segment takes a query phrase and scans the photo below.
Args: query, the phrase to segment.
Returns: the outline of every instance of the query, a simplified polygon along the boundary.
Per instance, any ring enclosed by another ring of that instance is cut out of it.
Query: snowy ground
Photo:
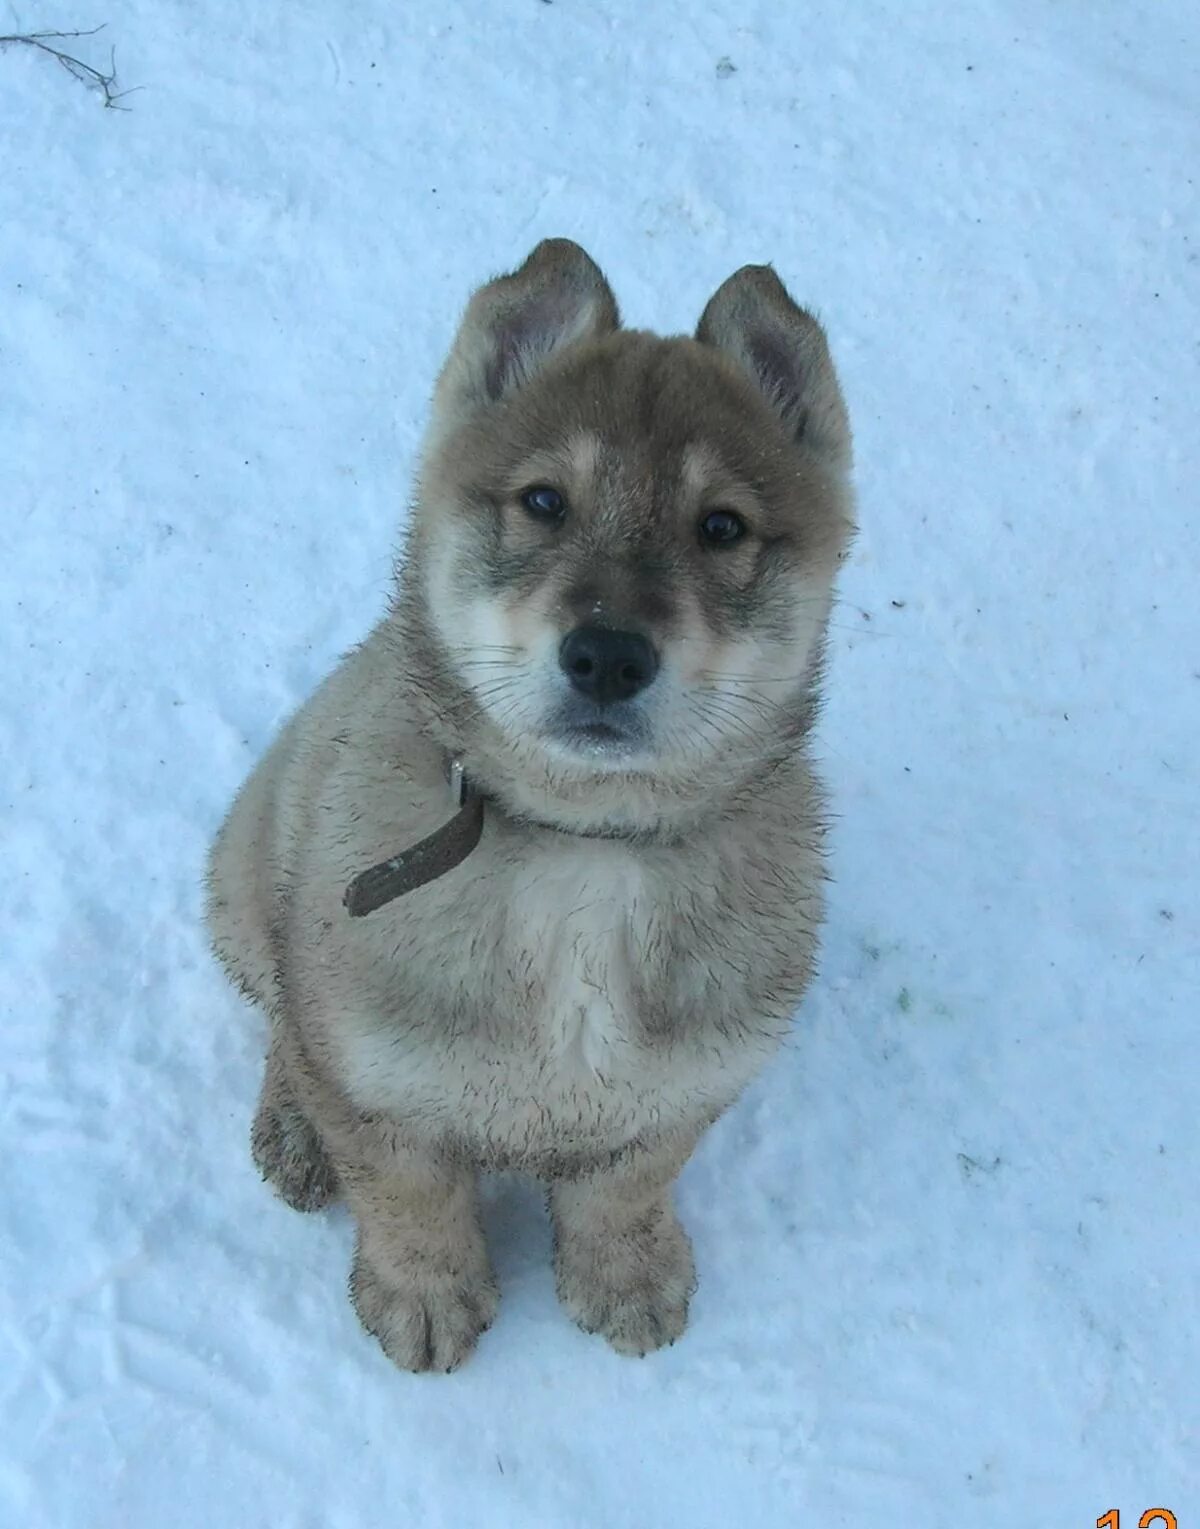
[[[1200,536],[1197,527],[1199,16],[1192,0],[938,3],[586,0],[61,0],[0,6],[0,31],[108,24],[130,111],[118,113],[28,48],[0,50],[0,801],[3,805],[0,1267],[0,1524],[19,1529],[360,1529],[378,1526],[1087,1526],[1114,1507],[1127,1527],[1157,1505],[1200,1527],[1199,880]],[[344,1295],[351,1225],[289,1213],[257,1181],[246,1148],[262,1031],[210,962],[198,924],[200,859],[224,806],[279,722],[380,611],[430,382],[469,289],[550,233],[579,238],[609,271],[630,321],[682,330],[734,266],[766,258],[826,319],[857,429],[862,535],[842,587],[823,747],[840,814],[825,964],[787,1053],[705,1142],[680,1184],[702,1276],[689,1335],[673,1350],[633,1363],[572,1329],[555,1304],[540,1200],[519,1182],[495,1185],[489,1222],[504,1295],[500,1319],[464,1372],[445,1380],[401,1375],[359,1331]],[[82,57],[107,64],[105,37],[78,42]]]

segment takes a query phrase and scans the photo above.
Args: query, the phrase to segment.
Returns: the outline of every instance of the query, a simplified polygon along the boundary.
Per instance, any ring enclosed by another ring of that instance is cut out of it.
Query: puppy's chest
[[[648,950],[656,915],[644,877],[634,865],[607,864],[585,874],[569,869],[517,880],[496,932],[491,977],[498,997],[513,1019],[510,1034],[516,1049],[526,1050],[566,1075],[594,1073],[604,1076],[618,1069],[638,1043],[644,983],[654,983],[655,973],[637,958]]]
[[[583,856],[559,848],[519,863],[482,864],[480,874],[460,882],[454,897],[412,906],[403,944],[395,956],[390,1001],[343,1017],[344,1064],[354,1097],[369,1107],[406,1111],[466,1128],[469,1119],[487,1150],[535,1155],[549,1139],[603,1140],[631,1136],[660,1111],[668,1095],[681,1103],[692,1087],[692,1060],[682,1063],[662,1016],[681,1007],[678,975],[694,966],[667,935],[672,925],[670,896],[624,847],[590,846]]]

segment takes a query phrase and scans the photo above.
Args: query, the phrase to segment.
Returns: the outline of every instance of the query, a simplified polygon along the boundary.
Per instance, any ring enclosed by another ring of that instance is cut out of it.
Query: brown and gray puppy
[[[350,1292],[361,1320],[397,1364],[414,1370],[455,1368],[492,1320],[498,1302],[476,1203],[480,1170],[521,1169],[548,1182],[559,1295],[571,1316],[625,1354],[645,1354],[682,1334],[695,1277],[691,1248],[671,1206],[672,1183],[701,1135],[781,1042],[811,974],[822,907],[821,798],[807,750],[834,575],[851,533],[849,424],[823,333],[767,267],[742,268],[708,302],[694,340],[623,331],[607,281],[581,248],[557,239],[475,294],[440,379],[393,609],[292,720],[239,794],[211,855],[209,921],[216,950],[235,979],[270,1012],[271,1042],[252,1140],[256,1164],[290,1205],[313,1210],[342,1193],[359,1226]],[[364,917],[350,917],[342,895],[356,875],[439,830],[453,814],[446,779],[460,764],[484,804],[482,838],[462,862]]]

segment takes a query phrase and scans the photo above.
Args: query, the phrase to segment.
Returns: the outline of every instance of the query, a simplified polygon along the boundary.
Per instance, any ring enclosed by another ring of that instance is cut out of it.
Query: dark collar
[[[361,873],[350,882],[343,895],[343,902],[351,918],[365,916],[401,896],[440,877],[462,863],[478,844],[483,828],[484,798],[473,789],[466,777],[460,759],[450,761],[448,772],[451,805],[456,809],[453,816],[432,833],[409,848]]]
[[[462,863],[478,845],[483,829],[485,798],[466,777],[460,758],[450,760],[447,773],[453,815],[437,829],[411,847],[357,875],[344,890],[343,903],[351,917],[363,917],[403,895],[441,877]],[[618,829],[572,829],[533,818],[520,819],[535,826],[579,837],[618,840],[644,839],[651,836]]]

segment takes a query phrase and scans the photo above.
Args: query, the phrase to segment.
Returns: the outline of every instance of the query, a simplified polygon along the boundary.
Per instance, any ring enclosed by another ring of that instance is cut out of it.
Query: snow
[[[1191,0],[837,4],[543,0],[262,0],[78,0],[52,7],[16,0],[0,31],[111,25],[75,47],[140,90],[117,112],[30,48],[0,49],[0,797],[4,805],[0,1251],[0,1523],[18,1529],[367,1529],[371,1526],[1080,1525],[1161,1505],[1200,1525],[1200,1240],[1197,1235],[1200,623],[1196,445],[1200,18]],[[234,790],[282,720],[381,610],[431,382],[468,291],[551,233],[578,238],[609,272],[630,322],[683,330],[735,266],[766,258],[826,320],[856,426],[862,533],[842,583],[822,747],[839,814],[824,965],[786,1052],[706,1139],[679,1186],[702,1280],[685,1340],[647,1361],[623,1360],[572,1328],[555,1303],[541,1199],[515,1179],[493,1185],[487,1215],[503,1296],[500,1320],[453,1378],[402,1375],[359,1330],[344,1294],[352,1231],[347,1216],[298,1217],[259,1184],[246,1150],[263,1030],[208,957],[198,917],[201,856]]]

